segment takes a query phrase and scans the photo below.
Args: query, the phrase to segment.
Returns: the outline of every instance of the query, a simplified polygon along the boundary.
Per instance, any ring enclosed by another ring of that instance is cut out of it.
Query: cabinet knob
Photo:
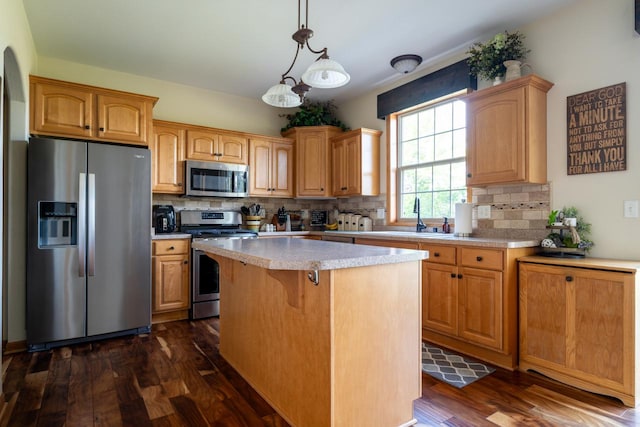
[[[464,276],[462,274],[458,274],[457,277],[459,279],[460,279]]]
[[[439,257],[440,255],[440,253],[438,252],[434,252],[434,257]]]
[[[467,178],[471,178],[472,176],[472,174],[471,173],[467,173]]]
[[[100,132],[104,132],[104,127],[100,127],[99,130]]]
[[[451,273],[451,278],[455,278],[456,276],[456,274],[455,273]]]
[[[173,246],[171,246],[167,249],[170,250],[175,250],[175,247]]]
[[[568,282],[572,282],[573,281],[573,277],[571,276],[566,276],[565,280]]]
[[[90,126],[89,125],[85,125],[84,128],[84,129],[89,130],[90,128]]]
[[[177,185],[178,187],[182,187],[184,185],[182,183],[178,183]]]
[[[184,260],[183,263],[185,265],[189,264],[188,263],[188,260]]]
[[[479,263],[480,262],[483,260],[483,257],[481,256],[477,256],[476,259]]]
[[[324,188],[322,187],[321,186],[320,191],[324,191]]]

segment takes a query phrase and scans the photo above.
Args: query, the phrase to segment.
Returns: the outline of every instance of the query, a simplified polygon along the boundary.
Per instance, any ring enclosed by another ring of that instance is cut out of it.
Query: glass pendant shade
[[[320,58],[312,64],[309,67],[301,77],[304,82],[314,88],[335,88],[340,87],[348,83],[350,79],[350,76],[339,63],[328,58]]]
[[[287,108],[296,107],[302,104],[301,98],[293,92],[291,86],[283,83],[278,84],[273,86],[262,96],[262,100],[266,103],[273,106]]]

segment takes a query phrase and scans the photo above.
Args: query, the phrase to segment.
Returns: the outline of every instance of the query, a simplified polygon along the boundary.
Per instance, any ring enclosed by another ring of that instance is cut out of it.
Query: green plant
[[[503,63],[508,60],[520,60],[525,59],[530,50],[525,48],[523,40],[526,37],[521,33],[517,31],[513,32],[504,31],[495,35],[489,42],[483,44],[479,42],[472,45],[467,52],[470,56],[466,61],[470,68],[470,74],[476,76],[490,80],[505,74],[506,68]]]
[[[548,225],[552,225],[556,222],[556,218],[558,214],[558,210],[552,210],[548,217]]]
[[[314,102],[306,100],[299,108],[299,111],[292,114],[281,114],[280,117],[286,117],[288,124],[280,130],[283,132],[293,127],[310,126],[317,126],[328,125],[340,127],[344,132],[350,128],[337,118],[335,114],[337,108],[332,100],[324,102]]]
[[[549,217],[549,224],[551,225],[552,214],[554,222],[563,218],[576,218],[576,224],[575,229],[580,239],[580,243],[574,243],[571,236],[562,236],[557,233],[552,233],[547,236],[547,238],[553,240],[559,247],[580,248],[588,251],[594,244],[588,237],[591,231],[591,224],[586,222],[584,218],[580,214],[577,208],[572,206],[570,207],[565,207],[560,211],[552,211]]]

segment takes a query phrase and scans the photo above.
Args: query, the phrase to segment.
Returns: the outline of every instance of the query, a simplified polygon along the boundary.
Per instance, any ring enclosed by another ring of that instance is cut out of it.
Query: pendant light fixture
[[[308,28],[308,0],[305,0],[305,22],[301,24],[301,0],[298,0],[298,30],[291,36],[297,44],[296,52],[292,62],[286,72],[282,74],[279,84],[273,86],[262,96],[262,100],[267,104],[278,107],[296,107],[302,104],[305,95],[311,87],[322,88],[336,88],[348,84],[350,76],[339,63],[329,58],[327,47],[316,51],[309,46],[309,40],[314,34],[312,30]],[[310,52],[321,56],[302,74],[299,82],[289,74],[295,64],[300,52],[306,46]],[[294,85],[287,84],[287,80],[291,81]]]

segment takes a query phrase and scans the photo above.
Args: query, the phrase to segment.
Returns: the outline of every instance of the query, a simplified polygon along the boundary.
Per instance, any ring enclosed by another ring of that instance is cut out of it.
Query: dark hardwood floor
[[[218,322],[216,318],[196,321],[184,321],[155,325],[151,334],[118,338],[87,344],[80,344],[37,353],[23,353],[4,356],[2,365],[4,402],[0,402],[0,426],[157,426],[284,427],[288,425],[218,354]],[[414,416],[422,426],[627,426],[640,425],[640,416],[637,410],[625,407],[616,400],[599,396],[562,385],[535,374],[515,373],[499,369],[492,374],[462,389],[455,388],[423,374],[423,396],[414,405]]]

